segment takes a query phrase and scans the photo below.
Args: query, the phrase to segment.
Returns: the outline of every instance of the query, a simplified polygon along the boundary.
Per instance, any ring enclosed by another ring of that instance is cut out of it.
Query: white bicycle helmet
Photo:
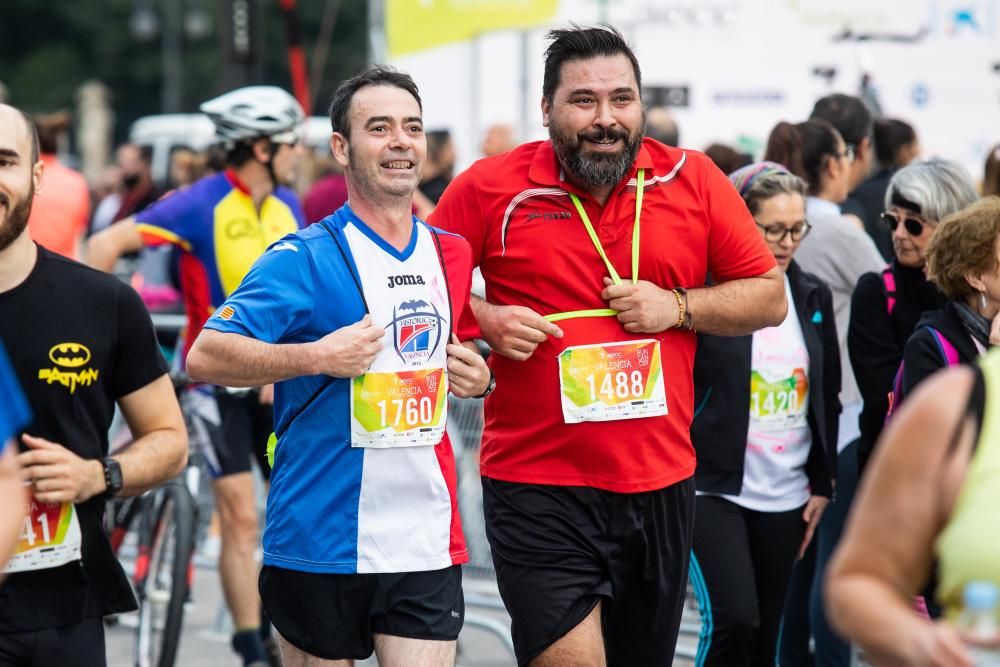
[[[305,116],[301,107],[294,97],[281,88],[273,86],[251,86],[237,89],[205,102],[200,106],[200,110],[207,115],[215,125],[217,138],[230,146],[238,142],[264,137],[271,137],[295,130],[303,121]]]

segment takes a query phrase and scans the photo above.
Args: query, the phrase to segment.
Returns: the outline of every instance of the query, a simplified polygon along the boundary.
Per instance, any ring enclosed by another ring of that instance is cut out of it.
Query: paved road
[[[223,600],[217,573],[214,569],[203,568],[196,571],[194,603],[186,615],[177,664],[180,667],[240,667],[241,663],[229,647],[230,621],[222,609]],[[514,664],[501,641],[489,633],[468,623],[460,638],[460,667],[510,667]],[[132,664],[133,631],[130,627],[133,615],[125,615],[118,626],[109,628],[107,634],[108,663],[110,667],[127,667]],[[497,623],[509,623],[504,612],[476,610],[470,608],[466,614],[478,613]],[[377,662],[373,659],[358,664],[365,667],[377,667]]]
[[[178,667],[240,667],[240,662],[228,645],[230,622],[222,607],[222,595],[216,570],[208,568],[199,568],[196,573],[194,603],[187,613],[177,663]],[[513,667],[514,661],[496,636],[472,624],[476,617],[501,624],[510,624],[505,612],[488,610],[469,605],[467,612],[467,622],[459,641],[459,667]],[[119,626],[109,628],[107,633],[108,663],[110,667],[129,667],[132,663],[133,631],[127,627],[130,619],[125,616]],[[693,638],[682,637],[680,647],[690,650],[694,648]],[[377,662],[373,659],[358,664],[364,667],[377,667]],[[690,665],[688,661],[677,660],[675,666]],[[470,598],[478,591],[472,590]]]

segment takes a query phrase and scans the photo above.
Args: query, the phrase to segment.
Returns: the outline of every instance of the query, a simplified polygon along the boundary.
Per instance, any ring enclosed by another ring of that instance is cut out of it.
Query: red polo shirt
[[[471,243],[474,264],[479,265],[486,281],[486,299],[493,304],[527,306],[542,315],[608,307],[600,296],[607,271],[567,194],[574,191],[580,198],[609,259],[623,280],[631,277],[631,246],[638,168],[646,169],[641,225],[639,277],[664,288],[703,286],[709,272],[716,282],[762,275],[776,265],[741,198],[723,174],[702,153],[672,148],[646,138],[629,175],[618,185],[604,206],[564,181],[550,141],[527,143],[504,155],[480,160],[451,183],[431,217],[432,224],[464,236]],[[529,360],[518,362],[496,354],[490,357],[498,388],[486,401],[481,466],[483,476],[513,482],[594,487],[625,494],[659,489],[691,476],[695,469],[695,454],[688,434],[693,414],[693,364],[696,334],[671,328],[658,334],[629,334],[614,317],[568,319],[558,322],[566,336],[541,343]],[[659,340],[668,415],[636,419],[568,424],[563,421],[557,356],[565,347],[651,338]]]

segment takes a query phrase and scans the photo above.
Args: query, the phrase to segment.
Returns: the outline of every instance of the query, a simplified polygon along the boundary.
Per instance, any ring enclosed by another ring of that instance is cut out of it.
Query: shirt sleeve
[[[708,264],[710,273],[716,282],[760,276],[776,266],[776,261],[757,229],[753,218],[739,194],[730,182],[715,165],[705,158],[701,166],[705,171],[702,193],[702,197],[708,217],[709,230],[708,241]]]
[[[428,220],[431,225],[463,237],[469,242],[472,252],[472,266],[476,267],[480,265],[484,250],[486,235],[487,220],[482,210],[479,189],[475,179],[475,165],[460,174],[449,184]]]
[[[199,223],[202,208],[188,190],[167,195],[144,209],[135,215],[136,224],[145,244],[151,246],[170,244],[176,245],[190,252],[193,227]]]
[[[31,412],[14,371],[2,345],[0,345],[0,454],[4,451],[7,441],[19,433],[21,429],[28,425],[31,419]]]
[[[269,343],[278,343],[292,337],[310,321],[316,297],[315,288],[317,281],[313,261],[306,244],[292,234],[271,245],[255,263],[239,286],[206,322],[205,328],[227,333],[234,333]]]
[[[113,374],[111,385],[114,397],[118,399],[146,386],[166,373],[168,369],[158,344],[150,315],[138,294],[129,286],[122,284],[119,290],[116,324]]]

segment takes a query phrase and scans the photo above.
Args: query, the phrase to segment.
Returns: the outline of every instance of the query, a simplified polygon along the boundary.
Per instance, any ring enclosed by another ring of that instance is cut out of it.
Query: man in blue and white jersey
[[[435,667],[455,664],[455,642],[464,617],[460,564],[468,560],[457,507],[455,463],[446,432],[448,390],[460,397],[485,396],[493,386],[492,374],[469,340],[480,335],[470,308],[471,250],[465,239],[434,229],[412,215],[412,200],[427,152],[419,93],[410,76],[377,66],[343,83],[331,103],[332,152],[347,176],[348,203],[325,219],[270,246],[237,289],[206,323],[187,360],[191,378],[231,386],[251,386],[275,382],[275,444],[264,544],[264,565],[260,578],[261,599],[277,631],[285,664],[350,664],[375,652],[382,667]]]

